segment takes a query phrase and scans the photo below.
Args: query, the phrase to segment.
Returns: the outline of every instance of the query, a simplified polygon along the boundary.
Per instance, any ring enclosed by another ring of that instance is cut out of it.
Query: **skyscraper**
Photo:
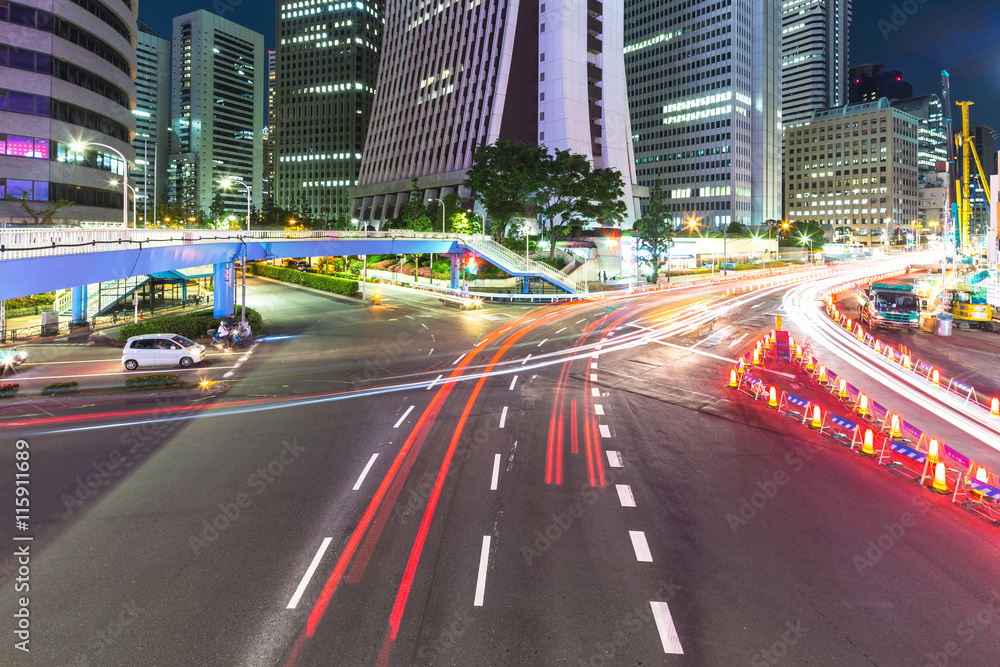
[[[0,3],[0,33],[4,44],[0,61],[0,224],[40,223],[21,208],[21,202],[3,200],[4,195],[25,200],[25,205],[42,217],[53,202],[64,200],[73,204],[56,211],[54,219],[62,225],[87,221],[123,223],[126,216],[131,223],[131,206],[123,210],[123,181],[129,168],[114,150],[95,145],[77,153],[71,145],[78,141],[107,144],[134,164],[135,154],[132,144],[137,120],[131,111],[135,103],[136,31],[135,5],[116,1],[50,0],[43,9],[21,3]]]
[[[207,212],[214,196],[218,195],[226,211],[244,217],[246,210],[246,191],[241,187],[222,189],[219,184],[225,179],[241,180],[251,188],[253,206],[260,208],[263,170],[262,143],[266,65],[263,35],[202,10],[174,18],[173,22],[172,125],[178,146],[170,161],[170,179],[174,196],[189,199],[200,211]]]
[[[977,125],[970,128],[973,138],[973,144],[982,166],[984,174],[988,178],[997,173],[997,155],[995,147],[996,131],[987,126]],[[973,205],[971,227],[974,233],[984,233],[990,222],[990,210],[985,198],[990,186],[989,182],[983,183],[976,170],[975,177],[970,181],[975,184],[970,197]]]
[[[350,216],[348,189],[357,184],[375,93],[384,22],[381,1],[359,3],[279,2],[277,6],[277,42],[274,122],[270,126],[274,136],[274,198],[276,206],[327,219]]]
[[[919,201],[916,222],[922,225],[931,222],[940,222],[944,219],[940,211],[947,203],[947,196],[942,200],[939,193],[943,182],[938,170],[943,170],[947,162],[947,148],[948,144],[941,101],[936,94],[892,102],[891,106],[918,118],[918,177]],[[931,192],[924,192],[925,188],[930,188]]]
[[[848,74],[848,104],[855,104],[867,101],[874,101],[885,97],[891,102],[895,100],[908,99],[913,97],[912,85],[904,80],[904,72],[898,69],[884,70],[884,65],[880,63],[873,63],[850,67]]]
[[[267,211],[274,207],[274,188],[275,170],[274,166],[275,148],[275,94],[276,72],[276,53],[272,50],[268,50],[268,105],[267,124],[263,136],[264,160],[264,172],[262,184],[262,210]]]
[[[716,0],[691,0],[681,3],[630,3],[626,11],[626,64],[638,183],[650,187],[661,174],[676,219],[698,218],[700,225],[719,227],[733,222],[756,225],[781,216],[781,103],[780,0],[729,3]]]
[[[852,20],[852,0],[782,0],[782,120],[786,124],[808,119],[815,110],[845,105],[847,101],[847,76],[850,56],[849,33]]]
[[[132,111],[136,118],[136,135],[132,144],[136,154],[135,168],[131,172],[138,204],[138,215],[152,222],[156,206],[167,191],[167,165],[169,157],[168,132],[170,122],[169,113],[169,79],[170,41],[161,38],[148,26],[140,22],[138,35],[136,88],[137,92],[136,108]]]
[[[402,0],[392,0],[386,4],[387,24],[372,125],[364,153],[352,216],[375,226],[398,215],[410,196],[414,177],[424,199],[456,193],[467,199],[470,195],[461,186],[476,147],[504,140],[568,150],[586,156],[596,168],[616,168],[623,176],[629,221],[634,216],[633,176],[622,50],[623,31],[621,6],[590,0],[586,3],[563,0],[509,5],[501,0],[466,3],[445,3],[434,8]]]

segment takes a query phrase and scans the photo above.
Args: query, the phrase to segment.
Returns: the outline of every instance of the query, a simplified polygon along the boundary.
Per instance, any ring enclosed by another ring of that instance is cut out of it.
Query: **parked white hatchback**
[[[204,359],[206,348],[202,345],[182,336],[175,334],[147,334],[129,338],[124,347],[122,357],[122,363],[126,370],[132,371],[139,367],[171,365],[178,365],[185,368],[200,362]]]

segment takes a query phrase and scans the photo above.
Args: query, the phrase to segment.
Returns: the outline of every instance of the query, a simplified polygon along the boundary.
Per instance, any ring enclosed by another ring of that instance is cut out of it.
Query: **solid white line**
[[[748,333],[745,333],[745,334],[736,339],[734,339],[732,343],[729,345],[729,349],[730,348],[736,345],[746,338],[748,335]]]
[[[548,339],[547,338],[542,340],[537,346],[540,347],[546,342],[547,342]]]
[[[600,397],[600,392],[599,388],[595,387],[592,387],[592,396],[596,397]]]
[[[522,365],[525,365],[531,357],[533,355],[529,354],[528,354],[526,358],[522,361]]]
[[[590,381],[595,382],[597,382],[597,375],[595,374],[590,374]]]
[[[363,470],[352,490],[359,490],[364,480],[375,461],[378,456],[378,453],[374,453]]]
[[[332,540],[332,537],[325,537],[319,548],[288,604],[285,609],[294,609],[297,605],[325,552]]]
[[[431,348],[428,354],[428,356],[432,355],[434,350],[434,348]]]
[[[487,535],[483,537],[483,541],[475,594],[474,606],[483,606],[488,561],[489,557],[489,551],[491,536]]]
[[[637,560],[640,562],[652,562],[652,557],[644,532],[640,531],[629,531],[630,536]]]
[[[665,654],[683,654],[683,652],[676,629],[672,620],[667,603],[659,601],[650,601],[651,606],[658,632],[660,636]]]
[[[610,467],[615,468],[619,468],[623,467],[622,460],[620,452],[611,450],[607,450],[606,452]]]
[[[509,390],[513,390],[518,377],[519,376],[515,375],[513,377],[510,385]]]
[[[636,507],[635,500],[629,485],[621,484],[617,484],[616,488],[620,501],[621,506],[626,507]]]
[[[594,406],[595,414],[601,416],[605,414],[603,407],[603,405],[599,404],[595,404]]]
[[[491,482],[491,490],[497,490],[498,486],[498,480],[501,458],[501,454],[497,453],[495,456]]]
[[[610,430],[608,426],[604,424],[600,424],[599,427],[600,434],[602,438],[610,438],[611,434]]]
[[[439,375],[428,385],[427,390],[430,390],[438,381],[442,379],[443,375]]]
[[[499,424],[499,428],[504,428],[508,409],[508,407],[504,405],[501,415]]]
[[[396,423],[393,428],[398,428],[403,422],[409,414],[414,408],[415,406],[411,405],[404,413]]]

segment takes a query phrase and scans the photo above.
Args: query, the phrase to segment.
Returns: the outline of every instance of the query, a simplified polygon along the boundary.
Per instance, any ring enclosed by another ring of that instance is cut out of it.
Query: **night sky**
[[[971,100],[976,103],[971,110],[972,123],[989,125],[1000,132],[1000,4],[993,0],[854,0],[851,42],[851,65],[880,62],[890,69],[901,68],[914,88],[914,96],[940,92],[940,71],[945,68],[951,75],[953,101]],[[172,17],[199,9],[206,9],[264,34],[267,47],[273,50],[275,39],[275,3],[271,0],[173,0],[169,2],[140,0],[140,19],[158,31],[162,37],[170,40]]]

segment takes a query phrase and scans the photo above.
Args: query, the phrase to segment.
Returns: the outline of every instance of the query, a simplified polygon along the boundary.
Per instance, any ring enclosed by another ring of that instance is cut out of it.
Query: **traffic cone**
[[[775,386],[771,386],[769,390],[768,407],[776,409],[778,405],[777,395]]]
[[[790,349],[794,349],[795,348],[795,344],[794,339],[792,335],[788,335],[788,344]]]
[[[141,309],[139,310],[138,319],[140,320],[144,319],[143,310]]]
[[[736,388],[738,385],[737,372],[735,369],[731,369],[730,373],[729,384],[729,388]]]
[[[985,467],[981,466],[978,466],[975,478],[978,481],[985,484],[989,484],[989,474]]]
[[[890,434],[890,438],[896,439],[901,436],[900,426],[900,422],[899,418],[897,414],[893,414],[891,421]]]
[[[862,448],[862,453],[868,455],[874,455],[874,448],[873,444],[874,438],[873,432],[870,428],[866,428],[863,441]]]
[[[932,370],[931,378],[932,384],[936,386],[940,386],[940,379],[939,372],[936,368]]]
[[[846,399],[848,397],[847,382],[845,378],[840,378],[839,381],[838,398],[842,399]]]
[[[887,354],[888,357],[891,362],[895,362],[895,354],[892,348],[887,346],[886,348]]]
[[[911,369],[911,360],[909,355],[908,354],[904,354],[902,360],[902,364],[907,370]]]
[[[827,385],[827,374],[825,365],[820,365],[818,381],[821,385]]]
[[[867,417],[868,411],[868,397],[862,392],[859,396],[857,404],[857,412],[862,418]]]
[[[803,349],[801,345],[797,345],[795,349],[796,349],[795,355],[796,361],[801,362],[801,361],[803,357]]]
[[[770,343],[775,343],[776,341],[776,334],[775,330],[772,330],[769,335]]]
[[[1000,399],[994,397],[991,402],[991,406],[990,413],[991,417],[1000,418]]]
[[[857,327],[857,331],[856,336],[858,341],[863,341],[864,339],[864,332],[860,325]]]
[[[753,365],[758,367],[761,363],[761,357],[759,349],[755,349],[753,353]]]
[[[807,364],[806,368],[808,372],[812,373],[815,369],[815,366],[813,356],[810,354],[808,357]]]
[[[931,462],[937,462],[939,455],[939,444],[936,438],[931,438],[929,442],[928,449],[928,457]]]
[[[847,318],[846,323],[846,327],[849,331],[852,327],[853,325],[851,318]]]
[[[943,462],[938,462],[935,464],[934,475],[932,485],[932,489],[941,493],[948,493],[948,489],[946,475],[946,469]]]
[[[810,427],[816,429],[822,429],[822,415],[820,407],[813,405],[813,414],[811,422]]]

